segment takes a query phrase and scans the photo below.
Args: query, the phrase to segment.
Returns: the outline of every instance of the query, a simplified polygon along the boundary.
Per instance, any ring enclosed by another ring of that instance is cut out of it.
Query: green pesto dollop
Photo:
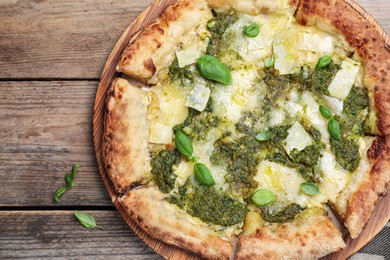
[[[246,205],[234,199],[220,190],[216,190],[214,186],[207,186],[192,184],[194,183],[187,181],[183,186],[179,187],[179,193],[168,197],[167,201],[184,209],[191,215],[198,218],[207,223],[225,226],[230,226],[242,222],[245,216],[246,209]]]
[[[290,156],[294,162],[303,164],[308,166],[313,167],[316,165],[319,158],[321,154],[321,148],[323,148],[323,147],[319,145],[314,144],[306,147],[303,150],[299,151],[295,148],[290,152]]]
[[[281,223],[289,220],[293,220],[296,216],[298,214],[303,210],[298,204],[294,203],[292,203],[285,208],[281,211],[274,213],[271,212],[271,207],[268,206],[260,208],[260,213],[262,217],[265,221],[276,223]]]
[[[352,140],[346,139],[348,138],[341,137],[339,141],[333,138],[330,138],[331,151],[335,155],[337,163],[339,164],[345,169],[351,172],[352,172],[356,169],[359,164],[360,160],[359,148],[357,144]]]
[[[358,87],[353,86],[355,87],[352,87],[347,97],[344,101],[343,108],[343,113],[349,115],[355,116],[359,114],[360,112],[368,107],[369,103],[367,94],[365,89]]]
[[[231,187],[238,192],[240,192],[244,197],[248,197],[253,192],[257,185],[253,178],[256,173],[256,167],[260,161],[257,153],[259,152],[261,145],[253,136],[244,136],[235,141],[227,141],[223,138],[218,140],[214,143],[214,151],[210,158],[212,165],[222,165],[227,167],[227,173],[225,176],[226,181],[231,184]]]
[[[306,80],[305,83],[307,89],[318,94],[329,94],[328,88],[332,80],[339,69],[339,66],[335,64],[331,61],[330,64],[321,69],[317,70],[314,70]]]
[[[212,104],[211,97],[207,106],[204,111],[200,112],[194,109],[189,108],[189,112],[187,117],[183,123],[178,125],[174,127],[174,131],[180,130],[184,132],[190,139],[200,140],[204,140],[209,132],[213,127],[217,127],[219,123],[218,117],[211,112],[211,102]]]
[[[168,74],[172,82],[173,81],[180,81],[180,82],[182,86],[186,86],[190,84],[190,83],[194,81],[194,77],[193,73],[190,69],[190,65],[185,66],[184,68],[180,68],[178,62],[177,58],[176,58],[169,67],[169,71]]]
[[[151,160],[151,164],[152,168],[151,173],[153,174],[154,180],[158,187],[161,192],[166,193],[170,192],[174,188],[175,184],[176,176],[173,172],[172,167],[177,164],[180,163],[181,157],[180,153],[176,149],[171,151],[166,149],[162,150],[155,156]]]

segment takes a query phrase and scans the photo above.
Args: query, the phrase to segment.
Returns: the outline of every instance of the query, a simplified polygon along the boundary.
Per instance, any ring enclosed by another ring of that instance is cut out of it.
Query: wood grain
[[[33,258],[40,259],[46,257],[51,258],[55,257],[73,259],[90,258],[99,259],[161,259],[128,228],[119,215],[118,211],[89,211],[96,219],[98,224],[104,227],[101,229],[87,229],[81,226],[73,215],[73,211],[12,211],[10,212],[0,212],[0,259],[17,258]]]
[[[126,28],[153,0],[103,0],[93,1],[83,0],[79,1],[69,0],[63,1],[47,0],[43,1],[27,0],[14,1],[10,0],[0,1],[0,78],[80,78],[99,79],[105,61],[121,34]],[[357,2],[377,19],[388,33],[390,32],[390,20],[387,16],[390,12],[390,5],[388,0],[357,0]]]
[[[97,166],[93,148],[92,129],[93,102],[98,81],[35,81],[23,82],[0,82],[0,120],[1,124],[0,141],[0,206],[23,206],[104,205],[108,206],[112,204],[103,185]],[[52,199],[56,189],[64,185],[64,175],[69,172],[75,163],[81,163],[81,168],[77,171],[76,182],[78,187],[66,193],[60,203],[54,203]]]

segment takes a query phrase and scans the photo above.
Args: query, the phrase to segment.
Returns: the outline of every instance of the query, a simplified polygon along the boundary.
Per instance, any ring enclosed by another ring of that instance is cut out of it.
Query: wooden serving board
[[[94,144],[97,161],[102,178],[112,201],[124,220],[135,233],[151,248],[166,259],[200,259],[198,256],[175,246],[169,245],[159,240],[152,238],[140,228],[137,225],[126,212],[117,199],[119,195],[115,190],[113,185],[109,178],[104,165],[102,154],[102,140],[104,128],[104,123],[105,103],[107,96],[107,91],[114,78],[118,76],[116,69],[120,56],[127,44],[137,37],[139,33],[145,26],[158,17],[161,12],[175,0],[156,0],[153,4],[146,8],[124,32],[116,44],[104,67],[100,80],[96,95],[94,109],[93,126]],[[352,240],[347,233],[345,240],[347,247],[343,250],[329,255],[323,259],[346,259],[357,252],[376,236],[389,220],[390,216],[390,194],[379,201],[374,213],[361,234],[357,239]],[[389,47],[390,45],[390,38],[380,25],[376,22],[374,18],[352,0],[339,0],[344,1],[353,7],[357,14],[365,18],[369,23],[373,25]]]

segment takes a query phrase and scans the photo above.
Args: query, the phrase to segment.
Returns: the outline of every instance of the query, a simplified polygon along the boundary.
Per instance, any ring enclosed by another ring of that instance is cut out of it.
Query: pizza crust
[[[129,187],[135,183],[142,183],[148,180],[151,176],[150,171],[148,144],[147,109],[147,99],[146,92],[131,84],[126,79],[117,78],[113,82],[109,90],[106,108],[105,129],[103,139],[103,157],[107,172],[117,192],[122,193]]]
[[[117,66],[117,70],[126,74],[146,84],[161,68],[166,67],[174,58],[173,53],[183,35],[204,23],[212,17],[211,12],[207,5],[207,2],[203,0],[177,0],[164,11],[160,17],[146,27],[138,36],[134,41],[129,43],[126,47]]]
[[[339,231],[333,223],[330,218],[326,216],[322,210],[318,209],[310,209],[302,212],[292,221],[281,224],[275,229],[269,226],[262,226],[257,228],[251,232],[244,232],[239,239],[239,245],[236,260],[245,259],[317,259],[328,254],[340,250],[346,246]]]
[[[230,236],[223,239],[220,237],[223,232],[217,233],[213,228],[197,219],[192,217],[187,213],[174,205],[170,204],[164,200],[166,196],[155,188],[147,187],[142,187],[130,191],[124,197],[120,198],[120,202],[123,206],[131,218],[147,233],[151,236],[166,243],[190,250],[206,258],[215,259],[228,259],[233,252],[233,243],[234,237]]]
[[[232,8],[239,12],[248,14],[252,15],[256,15],[262,13],[284,13],[287,11],[294,15],[298,5],[299,0],[285,0],[281,1],[269,0],[207,0],[211,8]]]

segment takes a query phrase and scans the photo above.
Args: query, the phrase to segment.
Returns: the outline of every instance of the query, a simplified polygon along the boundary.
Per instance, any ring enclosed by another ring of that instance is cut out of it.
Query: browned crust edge
[[[168,202],[165,202],[160,192],[151,188],[142,187],[131,191],[119,200],[127,213],[139,227],[152,237],[168,244],[174,245],[198,254],[203,257],[209,259],[229,259],[233,252],[233,242],[229,242],[222,239],[210,229],[210,234],[205,234],[201,232],[209,228],[201,227],[196,227],[190,222],[188,213],[178,209],[174,213],[170,212],[167,206]]]
[[[373,95],[374,106],[378,115],[377,118],[378,133],[381,137],[377,138],[368,152],[368,156],[372,167],[371,171],[357,190],[349,198],[346,212],[344,216],[344,223],[350,233],[352,238],[356,238],[359,235],[374,211],[375,206],[380,198],[387,193],[390,176],[390,144],[388,135],[390,134],[390,50],[388,45],[378,32],[376,28],[360,15],[357,15],[355,10],[348,4],[344,1],[336,0],[301,0],[299,6],[296,16],[297,21],[304,25],[316,25],[320,27],[324,24],[330,25],[338,31],[342,33],[347,41],[357,52],[365,68],[364,84]]]
[[[142,100],[144,93],[136,87],[129,84],[126,79],[116,78],[112,83],[108,91],[106,106],[102,147],[104,164],[109,177],[118,193],[124,193],[130,186],[144,181],[148,178],[149,174],[145,171],[146,167],[144,164],[148,161],[141,158],[145,153],[145,136],[145,131],[148,132],[146,125],[146,104],[142,104]],[[132,108],[137,107],[134,111],[135,115],[129,121],[127,110],[130,104]],[[135,131],[141,131],[135,140],[130,142],[131,137],[130,126]],[[124,100],[127,94],[131,92],[131,100]],[[145,119],[140,118],[145,114]]]
[[[297,221],[282,224],[277,231],[272,231],[267,227],[262,227],[257,229],[255,234],[251,235],[242,234],[239,239],[239,246],[237,254],[237,260],[246,259],[317,259],[328,254],[340,250],[346,246],[339,231],[328,217],[324,215],[316,215],[314,216],[305,217],[302,224],[297,223]]]

